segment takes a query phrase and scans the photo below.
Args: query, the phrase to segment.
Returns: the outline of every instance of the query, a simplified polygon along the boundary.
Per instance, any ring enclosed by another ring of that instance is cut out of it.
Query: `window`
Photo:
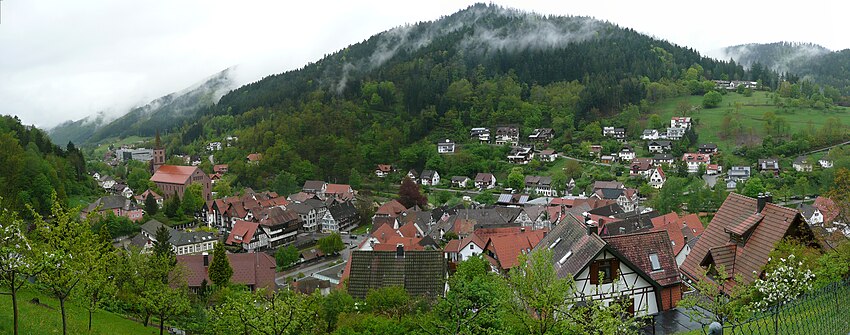
[[[656,271],[661,270],[661,267],[659,259],[657,253],[651,253],[650,252],[649,257],[651,263],[652,271]]]
[[[470,250],[474,250],[474,245],[472,244],[470,244],[469,247]]]
[[[604,260],[598,260],[591,263],[590,270],[590,280],[591,284],[602,284],[611,283],[618,275],[619,261],[615,259],[606,259]]]

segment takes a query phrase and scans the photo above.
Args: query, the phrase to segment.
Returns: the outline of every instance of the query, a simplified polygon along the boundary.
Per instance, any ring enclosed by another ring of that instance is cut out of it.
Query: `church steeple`
[[[156,133],[155,142],[153,150],[153,158],[151,162],[151,174],[155,173],[165,162],[165,150],[162,146],[159,130],[157,130]]]

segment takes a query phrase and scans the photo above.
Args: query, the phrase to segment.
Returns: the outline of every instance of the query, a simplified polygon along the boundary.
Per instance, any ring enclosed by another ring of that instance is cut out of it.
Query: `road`
[[[286,284],[287,278],[297,274],[302,273],[307,276],[317,272],[320,272],[335,265],[334,262],[338,260],[348,261],[351,253],[354,249],[349,248],[353,245],[358,245],[368,236],[364,234],[357,235],[357,239],[351,239],[349,234],[342,235],[343,241],[346,245],[346,248],[337,256],[326,257],[320,262],[304,266],[299,266],[282,272],[276,277],[275,281],[278,286],[282,286]]]
[[[801,156],[808,155],[815,153],[829,150],[835,147],[842,146],[849,144],[850,144],[850,141],[846,141],[846,142],[841,143],[830,146],[823,148],[811,151],[808,152],[801,155]]]
[[[612,165],[610,164],[608,164],[591,161],[581,159],[567,156],[562,155],[558,156],[569,160],[570,160],[592,164],[600,166],[604,166],[609,167]]]

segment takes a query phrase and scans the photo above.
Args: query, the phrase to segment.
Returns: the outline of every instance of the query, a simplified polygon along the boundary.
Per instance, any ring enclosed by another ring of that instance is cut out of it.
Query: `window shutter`
[[[598,264],[596,261],[592,261],[590,265],[590,283],[593,284],[598,284],[599,282],[599,269]]]
[[[611,262],[611,266],[612,280],[617,280],[619,275],[619,260],[615,258],[610,260]]]

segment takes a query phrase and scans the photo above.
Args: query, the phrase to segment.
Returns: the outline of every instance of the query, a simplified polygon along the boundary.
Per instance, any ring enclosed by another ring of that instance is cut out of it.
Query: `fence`
[[[850,278],[832,284],[803,296],[789,303],[760,312],[745,322],[723,326],[723,335],[752,335],[798,335],[821,334],[825,335],[838,334],[845,335],[850,334]],[[704,333],[708,334],[708,329],[704,329]]]

